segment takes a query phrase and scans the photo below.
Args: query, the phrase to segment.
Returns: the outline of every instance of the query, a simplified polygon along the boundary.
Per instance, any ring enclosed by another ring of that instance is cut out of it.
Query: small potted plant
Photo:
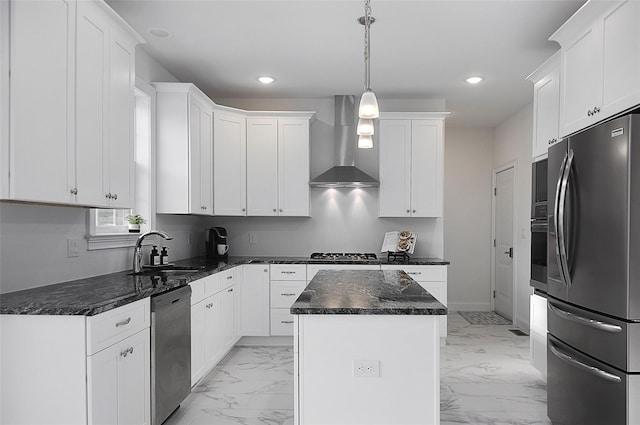
[[[140,231],[140,225],[146,223],[146,220],[140,215],[136,214],[134,215],[129,215],[124,218],[129,222],[128,227],[128,229],[130,233],[139,233]]]

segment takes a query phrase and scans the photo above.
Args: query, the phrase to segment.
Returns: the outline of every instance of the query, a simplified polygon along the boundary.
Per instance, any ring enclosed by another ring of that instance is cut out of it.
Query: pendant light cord
[[[364,43],[365,75],[364,78],[365,91],[370,90],[370,35],[371,15],[371,11],[370,0],[365,0],[365,7],[364,24],[365,28]]]

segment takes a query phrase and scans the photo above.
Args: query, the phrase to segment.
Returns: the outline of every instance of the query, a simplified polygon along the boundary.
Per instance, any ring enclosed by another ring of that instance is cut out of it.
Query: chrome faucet
[[[153,230],[140,235],[136,242],[133,253],[133,274],[140,273],[142,269],[142,264],[143,260],[142,255],[142,245],[143,241],[147,236],[156,235],[160,236],[167,240],[173,239],[173,237],[162,231],[157,230]]]

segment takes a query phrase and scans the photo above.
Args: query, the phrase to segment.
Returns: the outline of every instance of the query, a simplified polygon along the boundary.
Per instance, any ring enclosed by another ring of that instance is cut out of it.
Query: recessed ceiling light
[[[470,77],[466,79],[466,82],[470,84],[477,84],[483,81],[484,79],[483,77],[475,76],[474,77]]]
[[[275,80],[274,78],[267,76],[260,76],[262,77],[258,77],[258,81],[262,83],[263,84],[270,84],[274,82]]]
[[[150,28],[148,31],[150,34],[160,38],[164,38],[168,37],[172,34],[171,33],[165,29],[161,28]]]

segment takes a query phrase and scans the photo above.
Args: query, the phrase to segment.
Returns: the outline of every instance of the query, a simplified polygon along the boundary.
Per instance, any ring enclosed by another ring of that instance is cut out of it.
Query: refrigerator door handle
[[[549,349],[555,356],[569,364],[578,368],[586,372],[594,375],[605,380],[616,383],[620,383],[622,380],[619,376],[609,373],[598,368],[593,366],[588,365],[575,359],[570,355],[562,352],[555,346],[552,341],[549,341]]]
[[[558,179],[556,185],[556,189],[554,199],[554,208],[553,213],[554,217],[555,247],[555,253],[561,280],[565,282],[563,275],[562,264],[560,252],[559,237],[559,223],[560,219],[559,212],[560,198],[561,186],[563,178],[568,157],[568,154],[565,154],[560,167]]]
[[[573,151],[570,149],[567,156],[567,159],[562,176],[560,187],[559,200],[559,204],[557,207],[558,214],[556,220],[558,231],[556,235],[558,240],[560,259],[560,266],[561,274],[565,284],[570,287],[571,285],[571,278],[568,263],[565,236],[565,208],[569,178],[574,157]]]
[[[564,310],[555,305],[551,302],[548,302],[548,310],[553,313],[560,317],[573,322],[589,327],[607,332],[614,333],[619,333],[623,330],[621,326],[615,325],[592,319],[586,318]]]

